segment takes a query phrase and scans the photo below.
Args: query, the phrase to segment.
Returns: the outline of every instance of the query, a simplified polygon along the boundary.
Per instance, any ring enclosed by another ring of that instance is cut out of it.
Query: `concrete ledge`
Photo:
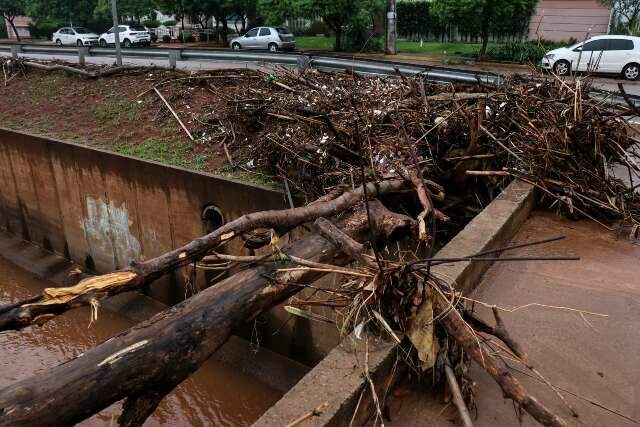
[[[371,394],[363,373],[363,350],[344,343],[336,348],[253,425],[263,427],[286,424],[326,402],[330,403],[322,414],[305,422],[304,426],[349,426],[353,418],[357,426],[371,414]],[[535,191],[532,186],[515,180],[490,204],[437,254],[442,257],[461,257],[501,247],[509,241],[528,217],[535,204]],[[380,390],[378,396],[384,395],[393,378],[393,367],[401,348],[393,343],[379,343],[375,349],[369,348],[368,369],[374,382]],[[445,277],[466,293],[473,289],[490,266],[489,262],[461,262],[438,265],[432,269],[433,273]]]

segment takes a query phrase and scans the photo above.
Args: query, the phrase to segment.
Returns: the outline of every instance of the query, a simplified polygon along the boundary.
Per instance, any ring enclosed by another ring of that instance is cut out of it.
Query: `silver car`
[[[295,40],[293,34],[287,29],[283,27],[257,27],[246,32],[244,36],[236,37],[230,41],[230,46],[233,50],[248,49],[267,49],[272,52],[280,50],[293,50],[295,47]]]

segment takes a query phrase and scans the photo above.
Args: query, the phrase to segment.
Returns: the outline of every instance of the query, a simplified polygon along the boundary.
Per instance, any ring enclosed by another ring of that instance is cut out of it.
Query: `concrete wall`
[[[52,140],[0,128],[0,228],[97,272],[101,273],[124,267],[130,262],[154,257],[184,244],[206,233],[206,227],[201,218],[203,207],[210,203],[218,206],[227,221],[247,213],[267,209],[279,209],[287,206],[282,193],[258,186],[249,185],[203,173],[198,173],[61,141]],[[154,284],[148,291],[163,303],[171,304],[184,298],[185,268],[158,284]],[[241,241],[235,241],[224,249],[231,253],[242,253]],[[199,286],[203,286],[205,277],[199,277]]]
[[[206,227],[201,218],[203,207],[209,204],[216,205],[228,221],[247,213],[268,209],[288,208],[284,193],[203,173],[194,172],[57,140],[49,139],[0,128],[0,229],[61,255],[95,272],[102,273],[126,266],[129,262],[152,258],[184,244],[206,233]],[[280,305],[239,331],[243,337],[308,365],[317,364],[339,341],[339,333],[335,327],[289,315]],[[145,290],[146,294],[166,304],[173,304],[207,286],[219,271],[200,271],[193,278],[190,267],[181,269],[155,282]],[[223,252],[237,254],[246,253],[239,238],[224,247]],[[335,279],[331,275],[323,278],[319,285],[331,287]],[[286,245],[289,236],[284,236],[280,241]]]
[[[536,39],[541,38],[556,41],[566,41],[573,37],[580,41],[586,37],[587,33],[591,36],[607,34],[610,20],[610,9],[596,0],[540,0],[535,13],[530,22],[529,33],[529,39]]]

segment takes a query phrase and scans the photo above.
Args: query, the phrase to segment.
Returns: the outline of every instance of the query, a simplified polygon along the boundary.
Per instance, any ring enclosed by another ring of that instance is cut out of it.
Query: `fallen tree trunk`
[[[63,71],[76,74],[86,78],[94,79],[111,76],[121,73],[136,71],[148,72],[152,70],[167,70],[167,68],[151,66],[127,65],[103,69],[96,71],[89,71],[79,68],[61,64],[47,65],[36,62],[24,61],[23,64],[24,66],[48,72],[57,71]],[[175,71],[183,73],[181,70],[171,70],[175,72]]]
[[[74,424],[126,397],[119,423],[124,426],[139,426],[153,412],[163,397],[201,366],[229,337],[233,330],[301,289],[301,284],[310,283],[325,273],[309,269],[281,272],[276,270],[295,264],[278,262],[258,265],[248,268],[113,338],[72,360],[8,387],[0,391],[0,424],[16,426],[53,426]],[[283,249],[284,253],[320,263],[346,265],[351,258],[314,232]],[[408,217],[390,212],[378,202],[371,202],[370,207],[377,235],[403,237],[416,223]],[[340,222],[343,233],[354,239],[365,240],[369,237],[367,216],[363,208],[345,216]]]
[[[204,256],[211,250],[243,234],[259,228],[273,229],[280,234],[284,233],[302,224],[313,221],[321,217],[331,217],[352,207],[363,199],[364,190],[361,186],[330,200],[324,201],[293,209],[264,211],[245,215],[224,225],[213,232],[156,258],[132,265],[120,271],[86,279],[71,288],[47,288],[43,293],[0,308],[0,331],[18,329],[34,324],[41,324],[73,308],[85,305],[119,293],[139,289],[170,271],[198,260]],[[373,198],[386,193],[401,190],[407,185],[403,180],[389,180],[378,183],[367,183],[367,194]]]

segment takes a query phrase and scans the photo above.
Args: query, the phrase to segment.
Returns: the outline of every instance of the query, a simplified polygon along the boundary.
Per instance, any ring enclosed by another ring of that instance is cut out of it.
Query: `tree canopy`
[[[600,0],[601,3],[613,9],[616,18],[618,22],[616,31],[634,35],[638,34],[640,25],[640,0]]]
[[[12,28],[16,37],[20,42],[20,36],[14,24],[14,20],[16,16],[23,15],[25,12],[25,0],[0,0],[0,16],[4,18],[9,24]]]
[[[288,18],[302,17],[310,19],[320,17],[336,36],[335,48],[340,51],[342,35],[348,25],[362,20],[363,16],[373,19],[373,15],[384,10],[386,0],[258,0],[257,9],[259,14],[265,18],[267,22],[276,25],[282,24]]]
[[[441,21],[456,25],[460,32],[480,36],[483,43],[480,53],[481,57],[485,54],[490,34],[517,34],[526,31],[529,21],[535,10],[537,0],[434,0],[431,9],[435,15],[439,17]]]
[[[67,24],[73,23],[75,25],[87,25],[94,21],[94,12],[97,4],[97,0],[77,0],[73,1],[65,0],[25,0],[27,14],[35,21],[53,20],[63,22]]]

